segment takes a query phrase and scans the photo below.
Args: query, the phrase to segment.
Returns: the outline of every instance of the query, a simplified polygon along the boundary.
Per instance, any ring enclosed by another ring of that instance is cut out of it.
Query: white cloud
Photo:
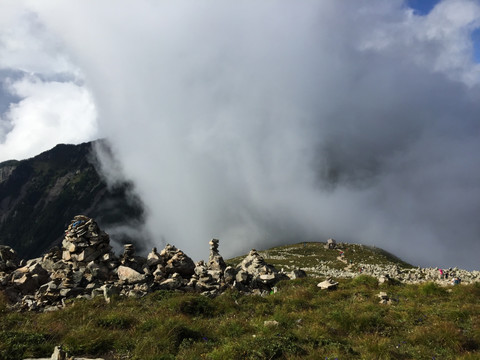
[[[22,2],[13,2],[7,1],[0,5],[0,69],[3,69],[1,82],[3,86],[0,96],[11,98],[15,100],[0,117],[0,161],[12,159],[21,159],[33,156],[51,148],[59,143],[78,143],[91,140],[98,135],[97,126],[96,109],[90,92],[83,84],[81,71],[70,61],[58,36],[46,29],[36,13],[24,7]]]
[[[10,83],[10,91],[21,98],[20,102],[11,105],[8,111],[3,115],[1,122],[8,125],[8,129],[0,137],[4,139],[0,145],[0,161],[12,159],[21,159],[37,155],[42,151],[50,149],[59,143],[78,143],[90,140],[97,135],[96,122],[96,110],[90,93],[83,87],[70,82],[41,81],[38,77],[31,75]]]
[[[436,5],[433,10],[426,16],[414,15],[413,10],[406,10],[401,17],[397,18],[395,22],[385,21],[381,26],[375,25],[370,34],[360,40],[360,47],[364,49],[373,49],[395,55],[401,55],[410,61],[426,68],[445,73],[453,79],[462,81],[471,86],[478,85],[480,81],[480,65],[474,61],[474,51],[471,36],[472,32],[480,26],[480,2],[473,0],[445,0]]]
[[[478,64],[473,63],[470,33],[479,24],[479,2],[463,0],[445,0],[425,17],[415,16],[402,1],[327,1],[197,2],[105,1],[98,3],[83,1],[60,1],[27,2],[45,31],[62,39],[46,49],[51,59],[70,59],[82,72],[98,107],[100,133],[108,134],[124,170],[133,181],[151,213],[147,225],[159,245],[164,238],[197,258],[206,256],[208,238],[215,236],[222,238],[222,252],[229,257],[252,246],[263,247],[282,241],[323,240],[328,236],[383,246],[416,263],[476,266],[479,248],[477,218],[480,197],[480,171],[474,154],[479,154]],[[72,92],[87,98],[80,83]]]

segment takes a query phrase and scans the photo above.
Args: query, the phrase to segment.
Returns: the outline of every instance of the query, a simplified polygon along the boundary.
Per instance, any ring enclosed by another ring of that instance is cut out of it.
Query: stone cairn
[[[207,296],[215,296],[230,288],[235,288],[244,293],[263,294],[270,291],[279,280],[306,276],[303,271],[298,270],[289,274],[277,271],[273,266],[267,264],[257,251],[252,250],[244,260],[236,267],[227,266],[218,250],[219,239],[210,240],[210,254],[208,262],[200,261],[196,263],[182,251],[169,244],[159,252],[154,247],[146,258],[136,255],[134,245],[125,243],[123,254],[117,257],[112,251],[108,235],[100,229],[94,220],[79,214],[71,222],[66,230],[61,249],[55,247],[42,257],[19,261],[15,251],[7,246],[0,246],[0,291],[4,292],[15,310],[53,311],[67,305],[73,299],[89,299],[101,295],[109,302],[113,296],[142,297],[155,290],[171,290],[200,293]]]

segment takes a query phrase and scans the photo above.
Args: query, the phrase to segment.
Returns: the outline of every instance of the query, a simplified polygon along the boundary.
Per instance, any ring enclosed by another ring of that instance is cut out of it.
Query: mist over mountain
[[[139,199],[131,195],[131,185],[127,182],[119,182],[113,188],[107,185],[95,168],[95,159],[92,153],[92,143],[84,143],[79,145],[67,145],[61,144],[48,151],[29,159],[20,161],[9,161],[0,163],[0,244],[8,245],[15,249],[23,258],[30,258],[42,255],[47,250],[60,243],[64,236],[64,232],[72,217],[78,214],[91,214],[110,232],[115,246],[127,241],[137,243],[141,246],[147,243],[138,232],[132,238],[126,230],[139,225],[143,220],[143,207]],[[96,142],[97,147],[101,142]]]
[[[137,1],[65,2],[47,1],[20,1],[3,5],[0,17],[2,57],[0,61],[4,97],[0,125],[0,154],[31,152],[52,134],[62,134],[73,142],[93,136],[107,137],[118,166],[98,152],[101,171],[109,185],[128,179],[133,191],[146,205],[144,230],[155,244],[172,243],[199,258],[207,257],[203,243],[214,236],[222,239],[222,253],[229,258],[252,247],[263,248],[278,244],[335,237],[341,241],[378,245],[417,265],[478,268],[480,195],[480,101],[480,61],[477,37],[480,21],[480,3],[476,0],[443,0],[412,8],[413,1],[393,0],[319,1],[166,2]],[[25,149],[29,137],[39,142]]]

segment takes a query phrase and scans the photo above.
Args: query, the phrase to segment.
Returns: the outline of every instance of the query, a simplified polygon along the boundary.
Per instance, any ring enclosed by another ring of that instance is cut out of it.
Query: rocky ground
[[[323,243],[301,243],[299,244],[289,245],[258,252],[268,262],[287,271],[300,267],[310,276],[322,278],[353,278],[361,274],[376,277],[381,282],[394,280],[410,284],[417,284],[427,282],[434,282],[441,285],[452,285],[456,277],[465,284],[480,282],[480,270],[470,271],[458,268],[442,269],[434,267],[425,268],[412,266],[394,257],[385,257],[383,250],[359,244],[338,243],[330,249]]]
[[[353,278],[361,274],[372,276],[378,278],[380,283],[394,280],[410,284],[417,284],[425,282],[434,282],[441,285],[453,285],[459,283],[467,283],[480,282],[480,271],[469,271],[457,268],[443,269],[429,267],[425,268],[418,267],[406,268],[396,265],[380,265],[364,263],[347,263],[347,259],[342,259],[346,265],[343,269],[332,268],[327,262],[320,262],[319,265],[313,268],[304,268],[304,270],[313,273],[319,276],[338,278]]]
[[[196,263],[182,251],[169,244],[159,253],[155,247],[146,258],[136,255],[134,245],[126,244],[122,255],[116,257],[109,243],[109,236],[99,228],[94,220],[85,216],[79,215],[72,220],[65,233],[61,248],[54,248],[42,257],[28,260],[19,260],[14,250],[7,246],[0,246],[0,290],[6,294],[14,309],[19,310],[49,311],[56,310],[66,305],[70,299],[103,296],[108,302],[113,295],[121,296],[140,297],[157,290],[175,290],[189,292],[198,292],[208,296],[214,296],[232,287],[246,293],[260,294],[271,291],[273,286],[280,280],[306,276],[303,271],[297,270],[287,273],[277,271],[274,267],[267,264],[257,251],[253,250],[235,267],[227,266],[218,250],[219,242],[216,238],[210,241],[210,254],[208,262],[200,261]]]
[[[457,269],[419,268],[403,266],[395,263],[373,264],[353,262],[355,246],[350,244],[348,253],[346,244],[338,244],[325,250],[333,260],[317,260],[314,266],[306,263],[302,270],[288,265],[279,272],[274,266],[267,264],[261,252],[253,250],[234,266],[227,266],[218,249],[219,242],[216,238],[210,241],[210,255],[207,262],[201,261],[196,263],[182,251],[169,244],[159,252],[155,248],[145,257],[137,256],[133,244],[125,245],[123,254],[117,256],[112,252],[108,234],[101,230],[93,219],[79,215],[72,220],[65,233],[61,248],[54,248],[42,257],[28,260],[19,260],[14,250],[7,246],[0,246],[0,290],[4,292],[15,310],[52,311],[65,306],[70,299],[103,296],[108,302],[112,296],[140,297],[157,290],[173,290],[201,293],[208,296],[215,296],[229,288],[235,288],[243,292],[255,294],[269,293],[279,280],[303,277],[308,273],[312,276],[330,278],[352,278],[362,274],[378,278],[380,282],[397,281],[408,283],[418,283],[431,281],[444,285],[450,284],[454,281],[468,283],[480,281],[480,272]],[[281,259],[281,256],[265,253],[266,257]],[[303,256],[292,252],[291,256],[298,256],[300,264]],[[287,247],[283,252],[293,251]]]

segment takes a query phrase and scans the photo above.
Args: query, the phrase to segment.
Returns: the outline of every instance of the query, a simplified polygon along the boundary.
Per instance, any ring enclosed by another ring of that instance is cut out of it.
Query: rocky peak
[[[7,180],[13,172],[16,169],[17,165],[15,161],[10,161],[12,162],[8,162],[1,164],[0,165],[0,183],[1,183]]]

